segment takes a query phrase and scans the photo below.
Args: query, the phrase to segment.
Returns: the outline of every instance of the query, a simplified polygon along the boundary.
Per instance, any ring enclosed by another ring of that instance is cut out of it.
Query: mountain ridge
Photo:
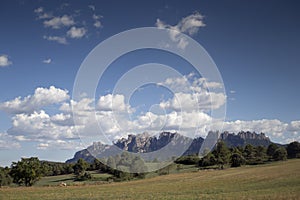
[[[152,160],[158,157],[162,159],[166,159],[168,155],[174,154],[178,156],[183,155],[189,155],[198,154],[200,149],[202,145],[205,140],[201,137],[191,138],[186,137],[176,132],[173,133],[169,132],[162,132],[157,136],[151,136],[146,133],[135,135],[131,134],[126,137],[128,138],[122,138],[114,142],[113,145],[103,144],[100,142],[95,142],[87,148],[79,151],[75,153],[74,157],[66,161],[68,163],[72,163],[77,162],[77,160],[81,158],[89,162],[93,161],[95,157],[100,158],[112,156],[117,154],[124,150],[135,153],[140,153],[145,157],[142,157],[146,160]],[[256,146],[262,145],[263,146],[267,146],[272,143],[268,137],[263,133],[258,134],[255,132],[246,131],[241,131],[236,134],[225,131],[220,134],[217,132],[209,132],[219,135],[217,139],[225,142],[229,147],[244,146],[248,144]],[[158,155],[153,152],[159,151]]]

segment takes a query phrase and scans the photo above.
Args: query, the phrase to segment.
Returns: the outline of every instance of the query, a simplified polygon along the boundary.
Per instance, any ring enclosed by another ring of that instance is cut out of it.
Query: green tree
[[[81,158],[80,158],[73,167],[74,173],[74,174],[78,176],[78,175],[82,175],[84,173],[88,166],[88,163],[84,160]]]
[[[74,169],[74,173],[76,176],[76,180],[82,181],[85,180],[90,179],[92,178],[90,174],[91,173],[86,172],[86,171],[89,166],[89,165],[86,161],[81,158],[80,158],[74,166],[73,169]]]
[[[212,152],[209,152],[207,155],[202,158],[201,159],[199,162],[199,166],[201,167],[205,167],[210,166],[218,164],[217,163],[215,156]]]
[[[300,143],[296,141],[293,142],[292,141],[289,145],[288,143],[287,149],[288,157],[291,158],[300,158]]]
[[[115,164],[119,165],[128,166],[128,167],[132,164],[133,160],[133,156],[129,153],[125,151],[125,153],[124,151],[121,155],[121,158],[119,162]]]
[[[137,156],[133,159],[133,161],[130,167],[130,172],[134,173],[134,176],[141,178],[145,178],[145,177],[147,170],[147,166],[146,166],[144,161],[141,157]]]
[[[231,156],[230,157],[231,167],[239,167],[244,164],[245,164],[245,159],[242,154],[238,148],[234,148]]]
[[[116,164],[115,159],[111,156],[110,156],[107,161],[107,164],[110,168],[115,169],[116,168]]]
[[[32,157],[30,158],[22,158],[21,161],[15,162],[12,163],[10,175],[12,176],[13,180],[13,182],[19,185],[31,186],[40,178],[42,174],[42,170],[40,162],[38,158],[36,157]]]
[[[256,164],[260,164],[264,163],[268,159],[266,151],[268,150],[263,146],[258,146],[256,147],[255,148],[255,162]]]
[[[219,141],[221,142],[218,142],[216,148],[214,152],[215,152],[215,155],[217,163],[219,166],[219,168],[223,169],[225,165],[229,163],[230,156],[230,152],[226,145],[223,141]]]
[[[194,165],[199,163],[200,159],[198,155],[189,155],[185,156],[182,156],[175,160],[174,162],[178,164],[193,165]]]
[[[12,179],[9,174],[10,169],[6,167],[7,168],[4,168],[0,167],[0,189],[3,186],[10,185],[12,183]]]
[[[273,156],[276,150],[279,148],[278,145],[277,145],[273,143],[272,143],[268,146],[267,151],[267,156],[268,154],[269,158],[273,158]]]
[[[273,159],[276,161],[282,160],[286,160],[287,158],[287,152],[285,148],[283,147],[278,147],[280,148],[276,149],[273,155]]]
[[[250,144],[247,144],[244,149],[243,155],[246,160],[246,163],[249,164],[256,164],[256,158],[255,153],[256,155],[255,148],[255,147]]]

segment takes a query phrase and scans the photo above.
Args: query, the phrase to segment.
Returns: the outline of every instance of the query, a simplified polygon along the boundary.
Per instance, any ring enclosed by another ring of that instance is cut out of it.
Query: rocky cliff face
[[[119,139],[112,145],[103,144],[99,142],[95,142],[90,146],[86,149],[76,152],[73,158],[66,161],[66,162],[71,163],[76,161],[81,158],[89,162],[93,161],[95,157],[99,158],[113,156],[120,153],[124,150],[135,153],[142,153],[141,156],[146,160],[152,160],[155,158],[165,159],[170,158],[170,155],[174,156],[187,155],[198,154],[204,139],[200,137],[194,138],[195,139],[188,138],[177,133],[161,132],[158,137],[154,136],[150,136],[149,134],[145,133],[137,135],[130,135],[126,138]],[[237,134],[226,132],[220,134],[219,139],[224,141],[229,147],[240,146],[245,146],[246,144],[250,144],[256,146],[260,145],[264,146],[268,146],[272,142],[263,133],[257,134],[254,132],[244,132],[242,131]]]
[[[240,146],[244,146],[248,144],[254,145],[255,146],[259,146],[259,145],[263,146],[267,146],[272,143],[271,142],[269,138],[263,133],[258,134],[254,132],[250,132],[248,131],[246,132],[242,131],[237,134],[229,133],[230,132],[225,132],[220,135],[220,139],[224,141],[229,147]]]

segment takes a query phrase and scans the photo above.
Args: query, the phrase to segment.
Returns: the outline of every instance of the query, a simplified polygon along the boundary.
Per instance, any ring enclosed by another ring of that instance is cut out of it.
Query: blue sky
[[[226,99],[217,94],[216,102],[209,102],[220,108],[226,104],[227,109],[224,129],[236,132],[240,130],[263,131],[274,141],[284,143],[300,139],[300,96],[298,90],[300,83],[299,53],[300,41],[300,3],[296,1],[23,1],[1,1],[0,14],[1,33],[0,42],[0,104],[0,165],[9,165],[11,161],[17,160],[22,156],[38,156],[42,159],[63,161],[71,157],[75,151],[82,148],[73,123],[70,106],[82,105],[76,110],[83,113],[82,109],[96,103],[100,118],[108,115],[114,108],[108,106],[110,101],[117,101],[119,125],[125,122],[130,129],[113,128],[112,120],[104,121],[103,128],[113,139],[127,134],[160,129],[177,130],[169,120],[179,120],[173,118],[177,113],[172,92],[157,86],[146,86],[135,92],[128,104],[121,94],[111,95],[114,85],[122,75],[135,66],[148,63],[159,63],[170,66],[183,74],[183,80],[192,82],[198,80],[198,89],[205,89],[201,84],[200,77],[189,63],[175,55],[157,50],[142,50],[129,53],[121,57],[112,64],[103,78],[99,83],[94,101],[86,97],[82,102],[71,102],[73,86],[77,72],[86,57],[99,43],[116,34],[134,28],[159,26],[158,20],[162,28],[173,28],[190,36],[205,48],[216,64],[222,77],[226,91]],[[185,116],[193,118],[198,117],[204,123],[211,120],[209,113],[205,108],[195,115],[194,110],[190,110],[190,103],[186,108],[189,112]],[[89,115],[85,112],[87,118],[79,120],[79,127],[90,137],[95,129],[94,124],[82,127]],[[123,118],[125,110],[130,111],[131,120],[137,120],[128,125],[129,121]],[[146,127],[146,119],[157,122],[157,127]],[[185,22],[197,22],[189,26],[187,31],[179,25]],[[177,80],[170,76],[170,89]],[[178,98],[187,98],[191,96],[182,94]],[[205,132],[208,128],[204,126],[199,128]],[[183,123],[183,132],[188,131]],[[19,102],[14,99],[20,97]]]

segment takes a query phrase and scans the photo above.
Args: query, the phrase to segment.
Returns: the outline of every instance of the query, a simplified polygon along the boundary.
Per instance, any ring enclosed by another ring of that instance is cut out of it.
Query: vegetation
[[[219,142],[214,150],[202,158],[199,162],[199,166],[203,168],[208,168],[206,167],[223,169],[226,166],[235,167],[239,167],[245,164],[252,165],[263,164],[272,161],[277,161],[286,160],[288,157],[293,158],[297,157],[297,151],[299,154],[300,149],[297,148],[298,142],[293,142],[287,146],[293,146],[289,148],[292,149],[289,154],[285,147],[281,147],[273,143],[266,148],[262,146],[253,146],[250,144],[248,144],[244,147],[238,147],[228,148],[224,142]]]
[[[34,157],[30,158],[22,158],[21,161],[15,162],[13,162],[10,173],[13,179],[13,182],[19,185],[31,186],[40,178],[42,174],[42,170],[40,162],[38,158]]]
[[[299,199],[300,193],[300,174],[299,170],[300,162],[300,158],[283,162],[275,162],[263,165],[249,166],[243,166],[239,168],[234,168],[222,170],[202,170],[195,172],[173,174],[134,181],[95,185],[87,185],[60,187],[19,187],[21,188],[6,187],[0,189],[0,199],[29,199],[33,200],[38,199],[96,199],[184,199],[276,199]],[[58,177],[54,175],[52,178]]]
[[[73,167],[74,173],[76,177],[76,180],[83,181],[83,180],[87,180],[92,178],[90,173],[86,172],[87,169],[89,165],[85,160],[81,159],[79,159],[75,165]]]
[[[300,143],[296,141],[294,142],[293,142],[289,144],[288,143],[287,149],[288,157],[291,158],[300,158]]]
[[[231,167],[240,167],[244,165],[250,165],[265,164],[274,161],[283,161],[289,158],[300,158],[300,146],[299,142],[293,142],[284,147],[272,143],[267,148],[262,146],[253,146],[249,144],[244,147],[234,147],[228,148],[224,142],[219,142],[214,149],[205,156],[200,159],[197,155],[183,156],[175,160],[173,164],[164,167],[152,173],[146,173],[147,169],[155,168],[160,164],[157,159],[150,163],[146,163],[143,159],[138,156],[124,152],[120,155],[101,160],[95,159],[92,163],[88,163],[81,158],[74,164],[63,163],[44,161],[39,161],[37,157],[27,158],[23,158],[17,162],[13,162],[10,168],[0,168],[0,187],[10,185],[12,182],[20,186],[31,186],[35,183],[42,177],[50,177],[46,179],[52,180],[51,176],[56,177],[67,175],[65,180],[70,182],[79,181],[85,182],[88,181],[104,181],[108,182],[113,181],[120,181],[136,179],[142,179],[146,177],[154,177],[158,175],[164,175],[181,172],[190,169],[183,166],[191,166],[194,171],[198,168],[203,169],[223,169]]]
[[[64,163],[56,162],[45,161],[41,161],[41,166],[43,174],[43,176],[55,176],[59,175],[70,174],[74,172],[73,168],[73,164]]]
[[[8,167],[4,168],[0,167],[0,187],[4,186],[9,185],[12,183],[12,179],[9,174],[10,170]]]

